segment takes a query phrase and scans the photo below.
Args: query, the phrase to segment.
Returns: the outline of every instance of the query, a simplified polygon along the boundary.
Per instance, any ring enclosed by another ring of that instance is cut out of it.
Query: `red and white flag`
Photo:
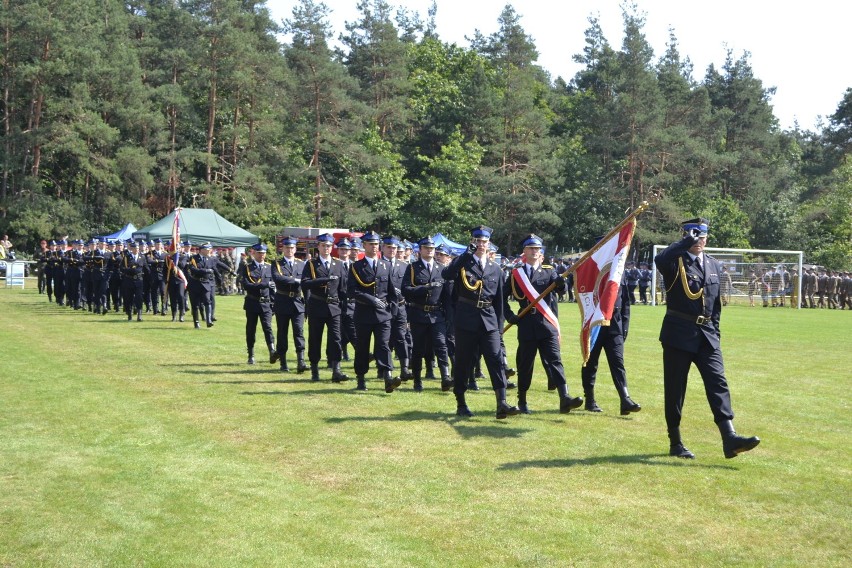
[[[546,320],[554,327],[557,332],[558,339],[561,343],[561,332],[559,323],[557,317],[548,304],[546,297],[541,299],[537,304],[535,301],[540,293],[532,286],[525,270],[525,265],[522,265],[512,270],[512,277],[516,285],[523,293],[530,304],[535,304],[535,309],[539,311]]]
[[[613,314],[619,291],[619,287],[636,225],[635,216],[616,234],[603,243],[599,243],[599,248],[579,265],[575,271],[575,293],[582,317],[581,344],[584,367],[588,360],[590,352],[602,325],[608,326]]]

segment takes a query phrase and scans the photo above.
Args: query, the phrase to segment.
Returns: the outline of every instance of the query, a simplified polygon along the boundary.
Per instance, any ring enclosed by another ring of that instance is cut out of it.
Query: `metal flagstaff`
[[[623,220],[587,251],[563,273],[560,276],[564,278],[576,271],[581,264],[590,257],[605,244],[615,235],[619,233],[623,227],[632,221],[637,216],[647,209],[651,205],[646,201],[644,201]],[[517,314],[518,319],[522,318],[533,308],[537,305],[540,300],[552,292],[557,283],[553,283],[547,288],[533,301]],[[502,335],[513,326],[509,322],[502,331]]]

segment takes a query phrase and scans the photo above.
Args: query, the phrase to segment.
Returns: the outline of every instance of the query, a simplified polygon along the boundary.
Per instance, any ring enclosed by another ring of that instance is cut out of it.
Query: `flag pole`
[[[609,241],[612,237],[620,232],[622,228],[635,219],[640,214],[647,209],[650,205],[647,201],[644,201],[623,220],[587,251],[564,272],[559,277],[564,278],[575,272],[582,263],[590,257]],[[517,315],[518,319],[523,317],[538,304],[540,300],[550,294],[556,286],[555,281],[520,312]],[[509,330],[513,324],[509,323],[503,329],[502,334]]]

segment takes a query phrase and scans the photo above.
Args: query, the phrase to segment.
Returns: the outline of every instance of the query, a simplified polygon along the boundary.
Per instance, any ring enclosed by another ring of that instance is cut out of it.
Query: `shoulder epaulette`
[[[551,265],[544,264],[540,266],[542,267],[540,268],[545,269],[552,269],[555,268]]]

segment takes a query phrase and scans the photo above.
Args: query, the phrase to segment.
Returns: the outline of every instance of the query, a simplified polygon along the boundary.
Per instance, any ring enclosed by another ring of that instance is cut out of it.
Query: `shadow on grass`
[[[383,416],[351,416],[326,418],[325,421],[330,424],[341,424],[349,422],[410,422],[429,421],[444,422],[455,430],[462,438],[469,439],[480,437],[499,438],[518,438],[533,430],[530,429],[513,427],[510,420],[498,420],[490,414],[481,414],[477,417],[488,419],[490,423],[480,423],[475,419],[458,417],[453,414],[437,412],[415,411],[407,411],[400,413]]]
[[[545,460],[534,460],[506,463],[497,468],[503,470],[519,470],[529,468],[545,469],[550,468],[563,468],[581,466],[592,466],[606,464],[637,464],[674,467],[690,467],[729,470],[738,470],[735,466],[715,464],[703,464],[693,460],[686,460],[669,456],[669,454],[632,454],[603,456],[584,458],[572,458]]]

